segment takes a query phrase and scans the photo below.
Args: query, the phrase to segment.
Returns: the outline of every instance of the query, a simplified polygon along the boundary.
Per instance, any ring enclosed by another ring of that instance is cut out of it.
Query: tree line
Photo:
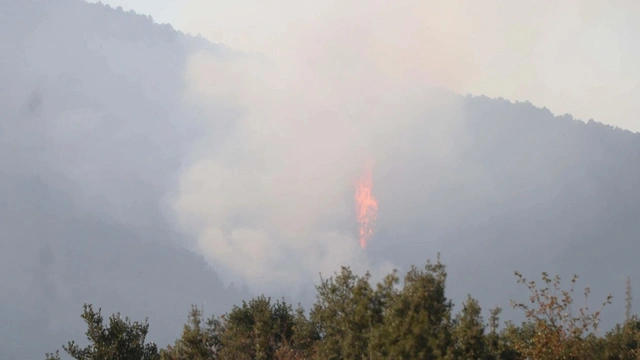
[[[564,287],[560,278],[543,272],[540,281],[531,281],[516,271],[517,280],[530,294],[526,302],[511,302],[511,306],[524,312],[525,320],[519,324],[500,321],[501,308],[491,309],[485,322],[479,302],[469,295],[456,314],[453,310],[453,302],[445,295],[446,269],[438,257],[436,262],[427,261],[423,268],[414,267],[405,275],[401,286],[398,274],[394,271],[377,284],[372,284],[369,272],[360,277],[345,266],[330,278],[322,278],[317,288],[317,300],[308,312],[283,301],[260,296],[236,306],[224,315],[206,318],[201,309],[193,305],[181,335],[173,344],[160,350],[156,344],[145,341],[149,328],[147,320],[138,322],[114,313],[106,322],[99,309],[95,310],[92,305],[85,305],[82,317],[86,323],[88,346],[82,347],[71,341],[61,349],[74,359],[95,360],[284,360],[323,359],[333,360],[416,359],[516,360],[525,359],[640,359],[640,319],[631,313],[631,285],[627,281],[626,320],[604,334],[597,331],[602,308],[611,303],[611,295],[596,309],[574,307],[576,276]],[[60,360],[60,350],[46,355],[46,360]],[[583,295],[588,298],[590,290],[586,288]]]

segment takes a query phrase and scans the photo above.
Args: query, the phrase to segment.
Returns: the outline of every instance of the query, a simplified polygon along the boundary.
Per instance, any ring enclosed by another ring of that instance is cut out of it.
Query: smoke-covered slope
[[[382,170],[378,175],[381,209],[378,237],[372,242],[371,251],[404,264],[416,263],[440,250],[449,267],[451,296],[459,300],[467,293],[477,296],[485,307],[496,306],[509,307],[508,299],[527,296],[515,282],[513,271],[518,270],[535,279],[544,271],[561,274],[567,281],[574,272],[580,275],[579,288],[589,286],[593,291],[589,304],[595,308],[612,292],[615,302],[605,313],[602,324],[606,327],[623,318],[625,280],[628,275],[636,285],[640,268],[634,256],[640,247],[637,239],[640,229],[637,219],[640,201],[636,180],[640,175],[640,135],[592,121],[586,122],[575,120],[569,115],[555,116],[528,103],[512,103],[505,100],[469,96],[461,100],[463,109],[458,128],[456,155],[445,165],[430,161],[426,156],[414,153],[409,156],[395,157],[380,167],[403,164],[401,175],[391,176]],[[422,148],[421,139],[430,136],[430,127],[414,128],[412,147]],[[383,214],[385,203],[395,214]],[[412,201],[402,201],[401,196],[410,196]]]
[[[163,345],[176,338],[191,303],[204,304],[207,312],[219,313],[248,294],[227,288],[201,256],[188,251],[198,240],[179,232],[165,206],[166,194],[175,191],[201,140],[227,139],[235,155],[247,161],[219,177],[254,175],[240,167],[246,164],[276,172],[250,155],[248,140],[235,133],[234,123],[244,109],[212,101],[203,106],[183,98],[188,59],[196,53],[227,60],[234,55],[223,47],[179,33],[144,16],[74,0],[0,0],[0,244],[0,359],[40,358],[43,353],[82,335],[81,306],[85,301],[138,319],[149,315],[153,340]],[[411,99],[412,111],[390,114],[391,131],[372,134],[375,146],[374,191],[380,206],[375,234],[365,256],[389,261],[405,269],[441,252],[450,272],[450,294],[458,301],[468,292],[480,298],[482,306],[508,306],[508,299],[523,293],[517,290],[512,271],[578,273],[594,291],[594,305],[608,292],[618,295],[614,311],[604,313],[612,322],[620,320],[625,277],[640,273],[635,257],[640,226],[636,219],[640,194],[635,185],[639,176],[640,136],[593,122],[585,123],[526,104],[479,97],[462,97],[446,93],[447,106],[422,111],[420,95]],[[287,217],[304,206],[286,203],[288,186],[275,195],[280,202],[277,216],[262,217],[260,211],[275,211],[268,200],[229,216],[232,222],[256,225],[255,219],[275,219],[296,229],[301,226]],[[286,274],[298,275],[295,268],[307,259],[302,253],[314,251],[343,259],[319,234],[312,247],[288,247],[281,253],[260,249],[260,254],[284,256],[278,264]],[[318,221],[324,229],[353,231],[351,192],[334,212]],[[277,167],[283,172],[304,171],[331,172],[330,164],[291,169],[284,162]],[[269,262],[254,261],[254,283],[267,278]],[[275,127],[257,138],[286,139],[289,132]],[[248,194],[272,191],[279,173],[257,190],[245,185]],[[321,183],[312,189],[339,191],[350,186],[348,178],[343,185]],[[228,258],[240,269],[248,259],[230,251]],[[268,153],[268,140],[250,149]],[[204,186],[196,195],[217,200]],[[309,146],[321,145],[326,152],[336,150],[324,142],[312,142]],[[244,195],[242,201],[238,207],[256,204]],[[336,133],[331,142],[350,137]],[[415,121],[400,121],[404,115],[416,117]],[[319,201],[316,196],[302,196],[305,201]],[[221,157],[224,166],[235,159]],[[351,241],[337,235],[332,241]],[[317,205],[320,215],[330,211]],[[306,177],[289,177],[301,183]],[[450,147],[443,156],[443,143]]]
[[[221,313],[244,296],[236,290],[227,288],[205,260],[175,242],[182,238],[168,224],[161,205],[162,194],[173,184],[188,142],[198,137],[197,108],[184,108],[176,115],[186,56],[196,50],[223,57],[225,49],[156,24],[146,17],[76,0],[48,1],[0,1],[0,214],[0,359],[36,359],[70,339],[80,337],[84,330],[79,314],[85,301],[103,307],[107,314],[116,311],[140,320],[148,316],[152,325],[150,338],[164,346],[179,333],[191,303],[203,304],[208,312]]]

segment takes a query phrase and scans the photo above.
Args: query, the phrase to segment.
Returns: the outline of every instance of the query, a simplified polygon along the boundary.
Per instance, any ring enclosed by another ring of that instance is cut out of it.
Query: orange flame
[[[375,222],[377,218],[378,202],[372,194],[372,189],[373,185],[372,178],[372,167],[368,166],[362,176],[356,183],[355,199],[357,220],[359,224],[359,230],[360,244],[363,249],[366,248],[368,240],[372,236]]]

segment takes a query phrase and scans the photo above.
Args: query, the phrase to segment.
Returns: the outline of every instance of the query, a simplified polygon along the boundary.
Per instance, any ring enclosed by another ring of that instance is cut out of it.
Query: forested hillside
[[[172,111],[182,83],[181,66],[190,52],[203,51],[222,54],[225,49],[152,22],[148,17],[74,0],[50,1],[0,1],[0,169],[0,244],[0,359],[40,358],[44,352],[82,329],[75,319],[78,307],[88,301],[103,304],[105,309],[145,314],[158,328],[150,334],[159,342],[175,338],[192,301],[217,312],[244,298],[239,289],[227,288],[202,257],[187,250],[175,241],[180,236],[167,222],[158,203],[162,193],[172,182],[188,140],[196,137],[198,130],[194,122],[183,121],[195,108],[178,115]]]
[[[183,170],[191,165],[194,149],[203,139],[213,147],[223,140],[234,145],[234,125],[245,109],[220,99],[205,104],[184,100],[186,66],[194,53],[231,61],[244,55],[156,23],[147,16],[77,0],[0,0],[0,345],[0,359],[38,358],[69,339],[82,337],[82,324],[77,315],[85,302],[101,306],[106,313],[121,312],[136,319],[150,318],[149,339],[163,347],[178,338],[191,303],[203,307],[206,314],[221,314],[259,292],[226,283],[223,274],[249,264],[246,258],[228,256],[235,269],[197,254],[197,237],[176,226],[175,214],[167,209],[166,197],[177,190]],[[522,320],[522,314],[509,309],[509,299],[521,300],[527,296],[513,280],[516,269],[526,274],[558,273],[567,281],[574,272],[581,275],[580,283],[591,287],[596,302],[613,293],[614,299],[601,315],[601,328],[608,330],[625,319],[624,292],[627,275],[635,286],[640,269],[635,257],[638,250],[640,192],[635,185],[640,175],[640,135],[598,123],[559,116],[528,103],[446,93],[441,94],[455,108],[426,106],[429,99],[417,91],[410,100],[412,121],[399,121],[392,131],[375,133],[374,190],[380,205],[375,236],[360,257],[392,264],[403,272],[440,252],[448,268],[447,296],[459,311],[469,292],[480,302],[486,319],[490,308],[503,307],[502,319]],[[306,270],[304,253],[314,251],[334,258],[343,255],[319,235],[313,233],[318,246],[286,248],[280,252],[265,247],[260,254],[277,253],[276,263],[288,274],[302,277],[308,289],[317,282],[319,269]],[[328,234],[353,232],[351,192],[337,211],[318,221]],[[274,291],[266,296],[279,296],[287,284],[267,283],[269,266],[254,271],[252,281]],[[260,208],[229,215],[230,223],[250,223],[272,207],[260,203]],[[287,301],[311,308],[315,293],[290,292]],[[439,141],[447,144],[447,157],[433,150]],[[433,118],[452,125],[445,130],[433,126]],[[269,138],[279,138],[281,129],[269,129]],[[232,152],[245,156],[248,151],[239,145]],[[297,204],[278,204],[294,213]],[[201,196],[216,199],[203,188]],[[328,164],[308,166],[324,170]]]
[[[454,160],[445,165],[426,160],[417,153],[388,160],[393,164],[403,164],[400,176],[392,177],[379,173],[380,202],[395,210],[393,226],[378,225],[386,230],[371,245],[371,252],[395,259],[394,263],[419,262],[425,248],[442,251],[450,270],[452,298],[459,300],[469,291],[485,303],[497,304],[496,294],[511,298],[516,293],[511,281],[511,271],[537,272],[547,270],[568,277],[577,272],[601,297],[611,292],[618,299],[623,299],[625,278],[630,275],[634,284],[640,269],[633,255],[640,245],[636,240],[640,227],[636,220],[640,198],[634,180],[640,176],[640,135],[592,121],[584,122],[567,115],[557,117],[528,103],[512,103],[505,100],[482,97],[467,97],[462,100],[464,111],[458,136],[460,146]],[[618,321],[622,320],[623,308],[618,300],[608,311],[607,316]],[[420,138],[428,136],[430,130],[425,126],[411,135],[416,148],[423,147]],[[412,199],[411,205],[399,198],[392,190],[402,188]],[[604,326],[613,325],[604,319]],[[431,187],[424,192],[420,187]],[[420,239],[428,238],[427,244]]]

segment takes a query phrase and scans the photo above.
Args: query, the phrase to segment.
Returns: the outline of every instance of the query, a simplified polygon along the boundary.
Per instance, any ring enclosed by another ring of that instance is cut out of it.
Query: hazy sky
[[[322,0],[279,0],[268,2],[253,0],[222,1],[214,0],[105,0],[110,4],[152,15],[156,21],[170,23],[182,31],[201,34],[214,42],[225,44],[238,49],[259,51],[275,57],[293,46],[292,42],[313,44],[318,32],[332,32],[339,37],[360,37],[366,33],[370,42],[361,44],[365,49],[350,49],[354,52],[378,51],[387,53],[386,60],[390,68],[404,68],[405,75],[421,76],[434,85],[444,86],[460,93],[472,93],[523,101],[528,100],[538,106],[544,106],[558,114],[569,113],[582,120],[594,120],[640,132],[640,69],[636,66],[640,61],[640,3],[632,0],[611,1],[577,0],[559,2],[555,4],[529,0],[513,1],[494,0],[481,2],[452,0],[424,2],[412,0],[400,2],[351,0],[338,2]]]

